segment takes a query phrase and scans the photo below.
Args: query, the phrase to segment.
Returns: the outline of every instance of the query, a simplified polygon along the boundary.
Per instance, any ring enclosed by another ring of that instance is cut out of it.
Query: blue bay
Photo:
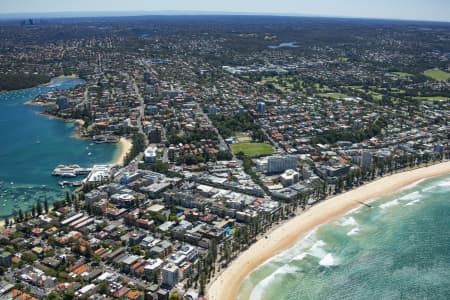
[[[49,84],[40,86],[30,89],[0,93],[0,128],[1,132],[0,165],[0,217],[10,216],[19,209],[27,210],[38,200],[42,201],[45,197],[51,202],[62,199],[65,192],[57,185],[58,179],[51,176],[52,169],[59,164],[78,164],[86,167],[98,163],[110,163],[118,153],[118,146],[113,144],[91,144],[90,142],[70,137],[74,132],[75,124],[49,118],[39,114],[44,109],[41,107],[25,105],[23,103],[41,94],[57,90],[66,90],[83,83],[83,80],[74,78],[59,78],[54,80]]]

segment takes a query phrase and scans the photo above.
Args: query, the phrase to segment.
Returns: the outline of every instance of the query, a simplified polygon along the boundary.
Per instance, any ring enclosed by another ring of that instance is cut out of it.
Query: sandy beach
[[[61,75],[56,78],[60,78],[65,79],[63,78],[74,79],[78,78],[80,77],[76,74],[73,74],[69,75]]]
[[[416,169],[384,177],[355,189],[322,202],[312,207],[300,215],[289,220],[285,223],[266,234],[268,238],[259,240],[248,249],[239,255],[209,286],[207,290],[207,299],[214,300],[232,300],[236,299],[241,285],[245,278],[256,268],[267,260],[276,255],[280,252],[291,247],[301,238],[316,227],[322,224],[330,221],[354,208],[361,206],[359,202],[367,202],[386,195],[391,194],[419,181],[429,178],[442,175],[450,174],[450,162],[446,162],[423,168]]]
[[[28,101],[27,101],[23,103],[24,105],[39,106],[44,106],[42,107],[49,106],[53,106],[57,104],[54,102],[46,102],[30,100]]]
[[[132,147],[132,143],[131,140],[121,137],[119,141],[120,149],[120,153],[115,160],[114,163],[119,165],[123,165],[126,155],[128,154]]]

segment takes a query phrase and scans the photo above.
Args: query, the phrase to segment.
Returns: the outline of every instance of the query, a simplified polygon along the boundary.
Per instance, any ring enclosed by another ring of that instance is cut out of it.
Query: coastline
[[[26,90],[31,89],[37,87],[41,87],[50,85],[54,79],[82,79],[76,74],[72,74],[70,75],[61,75],[54,77],[51,78],[49,82],[47,82],[24,88],[20,89],[16,89],[0,90],[0,93],[15,92],[15,91]],[[31,101],[33,100],[31,100],[29,101],[28,101],[24,104],[30,105],[34,105],[34,103],[27,103]],[[39,106],[41,106],[42,105],[36,104]]]
[[[37,106],[44,107],[48,107],[56,105],[56,103],[54,102],[46,102],[38,101],[34,101],[34,98],[33,100],[29,100],[23,103],[24,105]]]
[[[56,78],[60,78],[64,79],[65,78],[72,79],[81,78],[76,74],[73,74],[69,75],[61,75],[56,77]]]
[[[44,117],[50,120],[55,120],[74,124],[73,131],[70,135],[70,138],[78,139],[88,141],[93,140],[89,137],[83,136],[85,121],[81,119],[64,118],[50,114],[40,110],[39,111],[35,110],[34,113]],[[0,91],[0,93],[11,93],[19,91],[31,90],[40,87],[44,87],[65,79],[81,79],[78,75],[74,74],[68,76],[62,75],[51,78],[49,82],[40,84],[36,86],[31,87],[17,90]],[[17,101],[17,104],[22,105],[40,107],[54,106],[57,103],[51,102],[33,101],[34,99],[26,101],[22,100]],[[6,218],[11,219],[14,217],[8,216],[2,217],[0,219],[0,229],[5,229],[5,222]],[[73,89],[73,87],[69,87],[63,86],[59,91],[64,91]],[[24,208],[24,212],[28,212],[28,209]],[[53,207],[52,202],[48,206]],[[29,99],[28,97],[25,99]]]
[[[126,156],[132,148],[132,144],[131,140],[123,137],[120,137],[119,142],[119,152],[118,154],[113,161],[114,165],[115,164],[123,166],[124,160]],[[83,120],[63,119],[57,117],[53,117],[56,119],[60,119],[67,122],[70,122],[78,124],[79,126],[83,126],[84,122]],[[0,230],[5,230],[5,219],[7,218],[0,218]],[[81,137],[73,136],[78,133],[76,133],[70,137],[75,138],[83,138]],[[50,207],[54,207],[51,203]]]
[[[81,134],[81,128],[85,125],[85,121],[81,119],[64,118],[50,114],[45,111],[37,112],[37,113],[48,118],[48,119],[55,120],[63,121],[64,122],[77,124],[74,133],[70,136],[73,138],[82,139],[86,139]],[[31,99],[22,103],[24,105],[34,106],[41,107],[51,107],[57,104],[54,102],[49,102],[35,101],[35,99]],[[55,77],[51,78],[51,80],[47,83],[41,84],[37,86],[47,86],[53,83],[54,80],[59,79],[81,79],[77,74],[72,74],[70,75],[62,75]]]
[[[120,152],[114,160],[114,163],[118,165],[123,166],[126,155],[129,153],[132,147],[132,143],[131,140],[128,139],[123,137],[120,137],[119,142]]]
[[[39,114],[51,120],[56,120],[68,123],[72,123],[76,124],[76,128],[75,126],[74,131],[70,136],[72,138],[80,139],[85,140],[90,140],[90,138],[82,136],[81,128],[85,125],[85,121],[81,119],[78,119],[64,118],[53,115],[43,112],[39,112]],[[30,104],[33,105],[35,104]]]
[[[246,277],[259,266],[269,259],[283,251],[292,247],[304,236],[315,228],[336,218],[362,205],[360,202],[374,201],[378,198],[397,192],[422,180],[443,175],[450,174],[450,160],[427,167],[420,168],[395,174],[378,179],[355,189],[328,199],[313,206],[299,215],[274,228],[266,234],[267,239],[260,239],[246,250],[238,255],[213,282],[208,285],[207,292],[207,298],[211,300],[235,300],[242,284]]]

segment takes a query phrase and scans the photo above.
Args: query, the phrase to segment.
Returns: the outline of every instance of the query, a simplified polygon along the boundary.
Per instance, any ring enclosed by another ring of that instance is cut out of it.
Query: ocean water
[[[1,143],[0,152],[0,218],[10,216],[19,209],[28,210],[37,201],[42,201],[46,197],[50,203],[64,197],[65,191],[58,186],[57,182],[63,179],[51,177],[51,173],[58,164],[78,164],[85,167],[91,166],[96,163],[109,163],[118,155],[119,146],[114,144],[93,144],[89,142],[71,137],[77,125],[49,118],[39,114],[44,108],[36,106],[24,105],[23,103],[34,98],[38,95],[51,91],[68,89],[85,82],[81,79],[65,78],[56,78],[49,84],[23,90],[0,93],[0,139]]]
[[[238,300],[301,299],[377,299],[450,299],[450,175],[427,180],[372,203],[372,208],[360,207],[329,223],[321,226],[301,240],[293,247],[276,256],[259,267],[243,282],[238,296]]]

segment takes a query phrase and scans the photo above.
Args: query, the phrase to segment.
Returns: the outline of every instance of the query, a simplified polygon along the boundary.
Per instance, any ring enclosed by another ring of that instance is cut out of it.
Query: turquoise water
[[[20,208],[26,210],[37,200],[43,200],[45,196],[50,202],[58,200],[64,195],[64,191],[56,184],[60,179],[51,176],[52,171],[57,164],[78,164],[86,167],[96,163],[104,163],[111,162],[117,154],[118,146],[113,144],[93,144],[79,139],[71,138],[75,128],[75,124],[48,118],[39,114],[44,108],[35,106],[23,105],[23,103],[34,98],[38,95],[52,91],[69,89],[85,82],[81,79],[63,78],[53,79],[50,84],[24,90],[0,93],[0,182],[0,217],[10,216]]]
[[[319,228],[300,241],[292,248],[271,259],[256,270],[243,282],[238,299],[266,300],[271,299],[439,299],[450,299],[450,175],[424,181],[388,197],[373,202],[373,208],[361,207]]]

